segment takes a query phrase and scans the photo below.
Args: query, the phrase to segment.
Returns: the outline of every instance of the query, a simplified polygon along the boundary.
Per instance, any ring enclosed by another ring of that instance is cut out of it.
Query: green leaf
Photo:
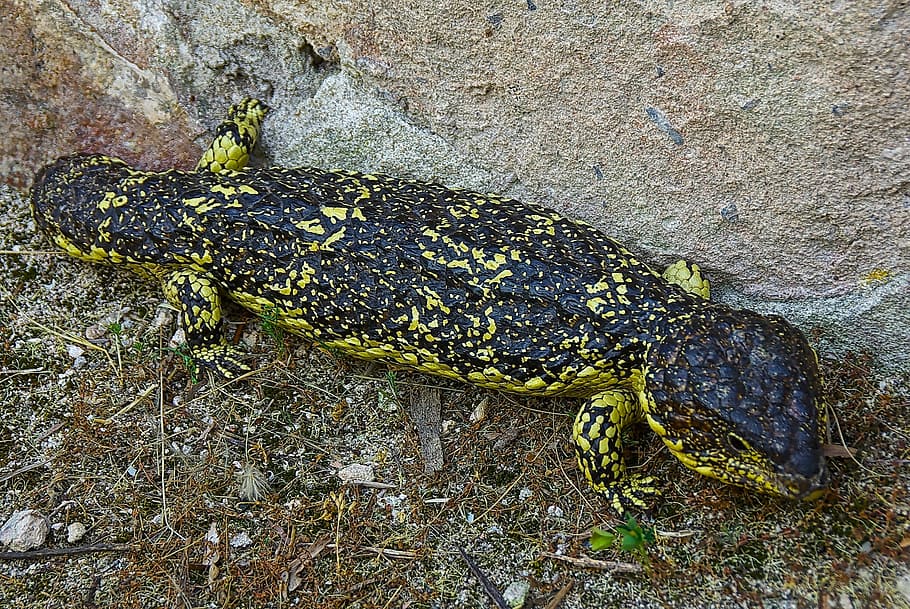
[[[615,535],[596,527],[592,529],[591,534],[590,544],[593,551],[597,551],[605,549],[613,545],[616,539]]]
[[[640,530],[630,530],[626,529],[623,533],[621,544],[621,548],[623,551],[630,552],[639,549],[644,544]]]
[[[616,528],[622,533],[621,549],[625,551],[643,551],[646,544],[654,541],[654,534],[651,527],[643,527],[639,525],[633,516],[629,516],[625,525],[621,525]]]

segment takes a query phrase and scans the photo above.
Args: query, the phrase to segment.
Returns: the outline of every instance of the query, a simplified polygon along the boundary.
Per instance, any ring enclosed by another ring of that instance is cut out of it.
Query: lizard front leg
[[[218,287],[212,278],[203,273],[189,269],[173,271],[164,282],[164,291],[169,302],[181,312],[181,321],[191,356],[196,363],[209,368],[228,378],[234,377],[251,369],[240,361],[240,350],[228,344],[223,335],[222,306]]]
[[[658,494],[653,478],[628,473],[623,456],[621,432],[628,425],[643,420],[644,414],[639,401],[632,392],[625,390],[610,390],[596,395],[583,404],[576,417],[573,427],[573,436],[578,464],[592,488],[605,495],[610,505],[618,515],[624,516],[627,510],[633,508],[647,508],[649,499]]]

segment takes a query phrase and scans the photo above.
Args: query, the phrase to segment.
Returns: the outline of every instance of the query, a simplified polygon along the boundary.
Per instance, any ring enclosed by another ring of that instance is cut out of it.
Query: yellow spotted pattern
[[[716,310],[707,302],[708,288],[695,265],[675,264],[661,277],[612,240],[587,225],[547,209],[496,196],[387,176],[305,168],[247,168],[249,157],[267,108],[258,100],[246,100],[233,107],[194,171],[142,172],[112,158],[96,155],[66,157],[45,168],[36,178],[31,200],[36,223],[65,252],[86,261],[122,264],[161,280],[168,300],[180,311],[188,345],[195,360],[229,377],[247,369],[238,350],[227,343],[222,331],[222,297],[227,297],[299,335],[358,358],[398,365],[492,389],[536,396],[576,396],[586,398],[572,429],[580,468],[595,489],[604,493],[615,512],[644,506],[655,490],[652,478],[627,474],[623,461],[621,431],[630,424],[646,419],[675,455],[694,470],[731,482],[782,494],[781,484],[759,448],[748,473],[711,437],[711,455],[671,425],[673,415],[694,416],[680,405],[656,403],[646,381],[652,347],[666,343],[693,319],[710,319]],[[715,424],[719,438],[734,424],[722,421]]]

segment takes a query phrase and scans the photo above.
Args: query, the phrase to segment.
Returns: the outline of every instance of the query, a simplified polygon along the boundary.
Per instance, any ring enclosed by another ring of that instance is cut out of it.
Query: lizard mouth
[[[788,472],[770,472],[754,466],[740,476],[738,480],[731,480],[735,484],[741,486],[760,490],[769,494],[775,495],[794,500],[813,501],[819,499],[826,491],[829,480],[829,472],[823,459],[816,473],[809,477]]]
[[[829,480],[829,471],[824,460],[820,460],[818,472],[810,477],[786,475],[782,475],[776,484],[776,490],[778,494],[791,498],[800,500],[811,501],[818,499],[823,495],[827,488]]]
[[[829,472],[823,458],[819,463],[818,471],[810,477],[787,472],[771,471],[749,461],[740,461],[734,464],[729,463],[720,463],[706,464],[689,454],[668,445],[672,453],[687,467],[698,473],[724,482],[774,495],[796,500],[813,501],[819,499],[826,491],[829,480]]]

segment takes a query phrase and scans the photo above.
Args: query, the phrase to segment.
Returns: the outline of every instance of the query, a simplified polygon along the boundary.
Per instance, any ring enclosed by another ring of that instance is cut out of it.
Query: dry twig
[[[509,609],[508,605],[505,600],[501,592],[494,586],[472,558],[466,552],[463,548],[458,547],[458,551],[474,576],[481,584],[485,592],[499,609]]]
[[[9,560],[34,560],[52,557],[70,556],[100,552],[125,552],[130,550],[131,546],[127,544],[96,544],[94,545],[46,549],[26,551],[16,551],[0,552],[0,561]]]
[[[636,573],[642,571],[642,566],[635,563],[628,563],[598,560],[585,556],[579,558],[556,554],[548,552],[543,552],[542,556],[570,563],[579,567],[615,572]]]
[[[575,582],[574,580],[571,580],[561,588],[553,598],[549,601],[545,607],[545,609],[555,609],[561,604],[565,597],[572,588]]]

